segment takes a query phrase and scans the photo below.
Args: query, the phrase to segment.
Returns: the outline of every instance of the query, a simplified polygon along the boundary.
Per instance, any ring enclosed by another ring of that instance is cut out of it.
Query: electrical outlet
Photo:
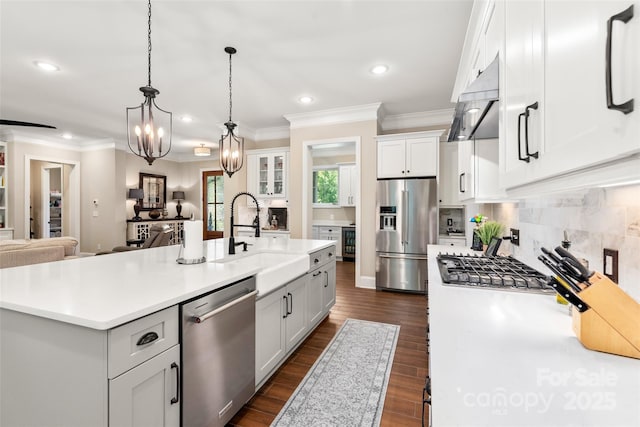
[[[618,284],[618,250],[603,248],[603,270],[604,274],[614,282]]]
[[[520,239],[519,233],[519,229],[510,228],[510,240],[513,245],[518,246],[519,246],[519,237]]]

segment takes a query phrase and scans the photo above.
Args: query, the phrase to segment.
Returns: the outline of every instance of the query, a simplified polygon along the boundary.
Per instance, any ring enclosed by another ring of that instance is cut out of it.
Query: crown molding
[[[370,104],[357,106],[339,108],[312,112],[288,114],[283,117],[290,122],[290,128],[292,129],[337,124],[373,120],[378,120],[379,116],[379,112],[382,104],[379,102]]]
[[[11,130],[3,133],[13,141],[23,142],[26,143],[77,152],[85,152],[116,148],[116,143],[112,138],[108,138],[92,140],[85,139],[67,140],[60,137],[48,135],[45,136],[27,131],[17,130]]]
[[[454,114],[455,109],[451,108],[449,109],[445,109],[396,115],[385,116],[381,122],[381,126],[384,131],[390,130],[407,129],[433,126],[450,125]]]

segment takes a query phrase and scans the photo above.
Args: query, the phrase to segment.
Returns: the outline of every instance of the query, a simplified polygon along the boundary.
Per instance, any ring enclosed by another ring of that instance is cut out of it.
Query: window
[[[319,167],[314,168],[313,175],[313,204],[316,206],[337,206],[339,202],[339,189],[338,185],[339,179],[339,172],[338,167],[333,166],[323,168]]]
[[[203,215],[204,221],[204,239],[210,239],[223,237],[224,223],[224,179],[222,171],[207,171],[203,173],[203,187],[205,203]]]

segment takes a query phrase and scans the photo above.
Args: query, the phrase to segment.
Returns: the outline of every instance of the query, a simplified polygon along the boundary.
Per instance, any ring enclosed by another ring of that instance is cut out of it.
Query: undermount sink
[[[306,273],[309,268],[309,256],[305,254],[279,253],[266,252],[258,252],[256,253],[240,254],[228,256],[211,262],[237,266],[241,268],[245,266],[253,268],[258,267],[262,270],[256,274],[256,285],[259,295],[263,295],[280,286]]]

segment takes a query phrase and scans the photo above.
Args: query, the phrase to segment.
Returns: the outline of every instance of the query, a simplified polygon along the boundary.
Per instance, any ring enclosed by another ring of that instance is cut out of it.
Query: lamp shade
[[[172,199],[175,200],[185,200],[185,192],[183,191],[174,191],[172,194]]]
[[[209,147],[205,147],[202,143],[200,147],[195,147],[194,150],[194,155],[197,156],[210,156],[211,154],[211,150]]]
[[[144,193],[142,189],[129,189],[128,192],[128,199],[133,199],[138,200],[143,199],[144,195]]]

